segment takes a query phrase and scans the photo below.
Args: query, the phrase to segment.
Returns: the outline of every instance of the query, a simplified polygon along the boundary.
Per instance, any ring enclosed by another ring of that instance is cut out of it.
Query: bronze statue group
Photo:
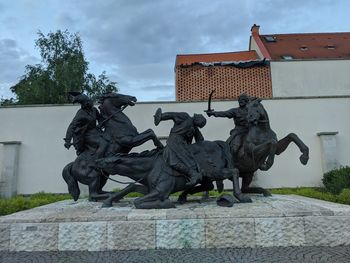
[[[165,146],[159,140],[152,129],[139,133],[128,117],[123,111],[126,107],[135,105],[136,97],[115,93],[105,93],[99,100],[99,109],[95,108],[91,99],[86,95],[72,91],[73,103],[79,103],[81,106],[67,129],[64,146],[68,149],[73,145],[77,154],[77,158],[63,169],[62,175],[68,186],[68,190],[74,200],[78,200],[80,193],[78,182],[89,185],[89,197],[91,201],[103,200],[103,207],[111,207],[113,202],[117,202],[130,192],[138,192],[144,195],[134,200],[135,207],[144,209],[157,208],[171,208],[176,206],[169,198],[172,193],[182,191],[178,200],[181,204],[186,202],[188,194],[213,190],[215,181],[219,191],[223,191],[223,180],[227,179],[233,182],[233,195],[238,202],[252,202],[247,193],[259,193],[266,196],[271,195],[267,190],[259,187],[250,187],[253,176],[258,169],[266,171],[273,165],[275,155],[283,152],[288,146],[290,142],[294,142],[299,148],[301,152],[300,160],[302,164],[306,164],[309,157],[308,147],[292,132],[282,139],[278,140],[275,133],[271,130],[268,115],[262,104],[260,99],[243,94],[238,97],[239,107],[233,108],[226,111],[215,111],[209,108],[205,111],[208,117],[221,117],[233,119],[234,126],[227,141],[205,141],[200,129],[208,122],[202,114],[195,114],[191,116],[185,112],[163,112],[159,107],[154,114],[154,125],[158,125],[163,121],[171,120],[173,125]],[[103,188],[110,176],[115,174],[133,179],[125,188],[117,192],[105,192]],[[151,139],[156,147],[152,150],[136,153],[130,153],[133,147],[138,146]],[[218,205],[233,206],[233,199],[226,202],[218,202]],[[239,177],[242,177],[242,186],[239,185]]]

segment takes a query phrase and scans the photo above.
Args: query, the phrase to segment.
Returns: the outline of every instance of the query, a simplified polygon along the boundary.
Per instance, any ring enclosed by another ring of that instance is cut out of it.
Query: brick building
[[[216,88],[215,98],[220,99],[228,99],[235,98],[240,94],[244,92],[263,98],[268,98],[272,97],[272,93],[270,67],[268,61],[260,59],[256,51],[244,51],[240,52],[221,53],[211,54],[177,55],[176,60],[175,72],[176,76],[176,101],[188,101],[207,100],[210,92]]]
[[[349,72],[350,66],[350,33],[321,33],[287,34],[268,34],[260,35],[258,25],[252,25],[248,51],[210,54],[199,54],[177,55],[175,66],[176,101],[191,101],[206,100],[210,91],[216,88],[215,99],[236,99],[239,94],[243,92],[262,98],[281,97],[301,97],[346,96],[350,95],[350,76]]]

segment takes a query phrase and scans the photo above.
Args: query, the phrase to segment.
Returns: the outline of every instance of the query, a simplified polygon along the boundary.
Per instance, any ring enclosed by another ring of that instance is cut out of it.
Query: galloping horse
[[[149,140],[153,140],[154,144],[159,148],[164,147],[158,139],[154,132],[150,129],[144,132],[139,133],[128,117],[123,113],[123,109],[128,105],[132,106],[135,105],[136,97],[115,93],[109,93],[102,96],[100,102],[100,109],[104,119],[99,125],[104,131],[95,136],[100,136],[101,143],[108,145],[104,155],[105,157],[120,153],[128,153],[133,147],[138,146]],[[85,145],[86,150],[79,155],[74,162],[67,164],[62,171],[62,175],[68,186],[68,189],[74,200],[79,199],[80,191],[78,182],[89,186],[89,196],[90,200],[96,200],[108,198],[110,193],[101,190],[106,183],[109,174],[102,170],[94,169],[93,164],[97,158],[102,158],[96,154],[97,145]]]
[[[164,151],[160,149],[156,149],[149,152],[126,154],[121,154],[111,157],[96,160],[96,166],[111,174],[116,174],[129,177],[137,182],[128,186],[119,192],[111,195],[108,199],[104,200],[104,206],[108,207],[112,206],[112,202],[119,200],[129,193],[135,191],[147,194],[135,200],[134,204],[136,208],[148,209],[153,208],[172,208],[176,206],[169,200],[169,194],[176,192],[181,191],[186,189],[186,178],[175,171],[165,163],[162,153]],[[231,156],[228,145],[221,141],[210,142],[208,141],[201,141],[188,146],[204,174],[199,186],[195,187],[195,192],[210,190],[214,188],[212,181],[228,179],[233,182],[233,192],[235,197],[242,202],[251,202],[250,198],[241,193],[239,186],[238,173],[237,169],[231,169]]]
[[[276,135],[270,127],[269,118],[267,113],[262,104],[260,99],[252,99],[247,105],[248,114],[247,118],[249,127],[249,131],[243,140],[243,154],[238,153],[233,160],[235,160],[234,167],[239,170],[239,176],[242,177],[242,187],[241,189],[243,193],[260,193],[266,196],[272,195],[267,190],[259,187],[249,187],[255,171],[259,169],[265,171],[269,169],[273,164],[275,155],[278,155],[285,151],[288,146],[293,141],[301,151],[300,161],[303,165],[307,164],[309,157],[309,149],[296,134],[291,133],[279,141]]]

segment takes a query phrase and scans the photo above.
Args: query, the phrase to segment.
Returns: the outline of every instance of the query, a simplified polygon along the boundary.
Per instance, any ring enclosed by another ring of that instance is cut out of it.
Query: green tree
[[[85,85],[85,89],[84,89],[86,94],[95,101],[96,101],[99,96],[106,92],[111,92],[116,91],[116,87],[117,83],[109,80],[107,76],[105,71],[103,71],[97,78],[92,74],[87,74]]]
[[[116,83],[109,80],[104,70],[97,78],[92,73],[88,73],[88,63],[85,58],[83,50],[81,38],[77,33],[72,34],[67,31],[59,30],[53,33],[51,32],[45,36],[42,32],[38,31],[38,38],[35,42],[35,46],[39,49],[41,57],[41,63],[36,65],[27,65],[25,73],[21,78],[19,82],[9,89],[16,94],[16,100],[2,100],[2,104],[9,104],[15,101],[16,104],[56,104],[69,103],[68,91],[78,91],[83,92],[95,99],[101,94],[107,91],[117,91]]]

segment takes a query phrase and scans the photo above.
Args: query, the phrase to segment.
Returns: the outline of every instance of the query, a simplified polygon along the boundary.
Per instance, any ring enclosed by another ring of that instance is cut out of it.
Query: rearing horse
[[[248,134],[244,137],[242,146],[243,148],[243,155],[239,153],[233,158],[237,161],[233,164],[239,171],[242,178],[242,193],[260,193],[266,196],[272,195],[267,190],[259,187],[249,187],[255,171],[259,169],[265,171],[271,168],[274,162],[275,155],[278,155],[285,151],[288,146],[291,142],[295,143],[301,152],[300,161],[303,165],[307,164],[309,157],[309,149],[296,134],[291,133],[282,139],[278,141],[276,134],[270,127],[269,118],[267,113],[262,104],[260,99],[252,99],[247,105],[248,116],[247,117],[249,128]]]
[[[131,96],[117,93],[108,93],[101,97],[100,102],[100,110],[105,119],[102,124],[104,128],[104,133],[110,141],[114,147],[109,151],[116,153],[128,153],[132,148],[140,145],[144,143],[149,140],[152,140],[154,144],[157,148],[163,148],[163,144],[159,140],[152,129],[147,129],[146,131],[139,133],[136,128],[131,121],[123,111],[127,105],[134,106],[136,101],[137,101],[136,97]]]

